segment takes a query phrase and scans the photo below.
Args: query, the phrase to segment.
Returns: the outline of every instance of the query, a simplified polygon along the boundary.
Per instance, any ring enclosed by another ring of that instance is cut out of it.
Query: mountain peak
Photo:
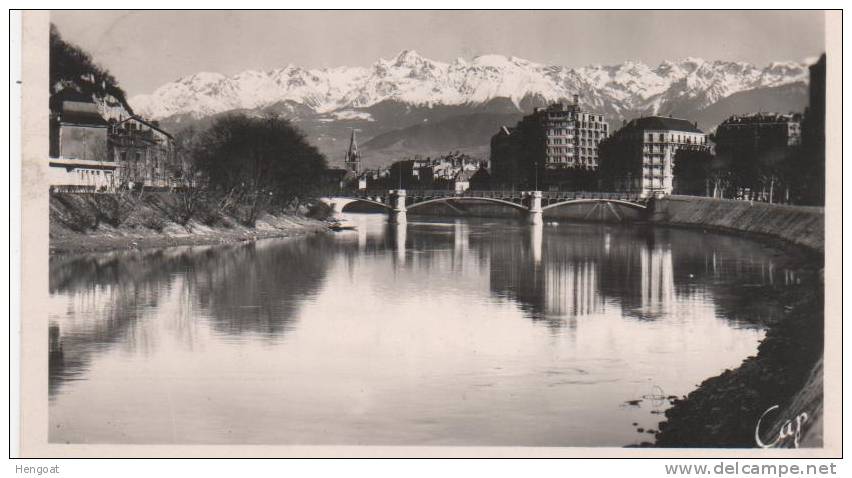
[[[474,57],[472,61],[474,65],[493,67],[498,68],[505,67],[514,63],[512,58],[499,54],[485,54]]]
[[[416,50],[402,49],[396,56],[393,61],[394,66],[407,66],[416,65],[423,62],[425,60]]]
[[[707,105],[738,92],[807,81],[807,68],[796,62],[776,62],[764,67],[743,63],[711,61],[693,57],[663,62],[654,69],[641,62],[627,61],[617,65],[574,68],[564,66],[538,64],[521,58],[499,54],[483,54],[468,60],[458,58],[450,64],[430,60],[411,49],[404,49],[390,60],[380,59],[371,67],[343,67],[306,69],[290,64],[283,68],[266,71],[248,71],[228,77],[218,73],[203,72],[188,76],[162,86],[150,95],[141,95],[131,99],[131,105],[142,114],[158,120],[176,114],[204,116],[236,109],[262,108],[281,102],[303,105],[309,110],[322,113],[354,108],[364,108],[389,100],[411,105],[443,105],[484,104],[496,98],[507,98],[519,106],[524,98],[533,97],[545,101],[554,101],[579,93],[597,108],[619,111],[655,111],[666,102],[687,99]]]

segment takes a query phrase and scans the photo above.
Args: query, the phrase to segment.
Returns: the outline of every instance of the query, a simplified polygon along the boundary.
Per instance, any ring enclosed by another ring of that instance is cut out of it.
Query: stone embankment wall
[[[759,235],[781,239],[807,248],[819,253],[824,253],[825,227],[824,208],[816,207],[780,205],[744,201],[682,196],[671,196],[654,201],[649,219],[656,224],[691,226]]]

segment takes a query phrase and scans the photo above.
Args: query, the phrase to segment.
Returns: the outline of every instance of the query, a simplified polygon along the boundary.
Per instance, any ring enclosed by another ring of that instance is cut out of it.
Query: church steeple
[[[346,154],[345,161],[346,168],[355,173],[360,173],[361,167],[361,156],[359,151],[358,151],[354,127],[352,130],[349,148]]]

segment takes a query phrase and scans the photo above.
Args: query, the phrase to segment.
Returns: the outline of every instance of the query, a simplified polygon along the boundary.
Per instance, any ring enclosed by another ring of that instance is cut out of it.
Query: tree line
[[[172,172],[181,185],[176,191],[184,217],[191,217],[201,214],[205,222],[215,221],[216,216],[230,215],[247,225],[253,225],[260,214],[297,208],[311,202],[317,192],[327,168],[326,158],[306,139],[305,135],[288,120],[276,115],[257,117],[244,114],[229,114],[218,118],[206,129],[187,128],[176,135],[176,162]]]
[[[823,205],[823,195],[824,171],[821,167],[819,152],[804,145],[792,146],[781,146],[762,150],[746,148],[728,151],[723,149],[713,154],[709,151],[681,150],[675,156],[673,173],[675,180],[675,194],[697,195],[720,198],[761,200],[766,202],[811,205]]]

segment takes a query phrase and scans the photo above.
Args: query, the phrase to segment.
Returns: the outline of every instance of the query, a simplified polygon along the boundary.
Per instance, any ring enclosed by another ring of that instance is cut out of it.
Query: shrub
[[[72,196],[60,193],[51,195],[61,206],[55,214],[52,210],[50,215],[56,218],[60,223],[69,229],[76,232],[82,233],[98,228],[98,218],[89,209],[85,203],[74,201]]]
[[[95,194],[91,195],[88,202],[97,219],[114,227],[119,227],[129,218],[138,205],[137,200],[133,197],[131,192],[123,191],[112,194]]]
[[[155,211],[147,210],[142,214],[141,221],[141,225],[149,229],[153,230],[157,232],[162,232],[166,225],[166,221],[158,214]]]

